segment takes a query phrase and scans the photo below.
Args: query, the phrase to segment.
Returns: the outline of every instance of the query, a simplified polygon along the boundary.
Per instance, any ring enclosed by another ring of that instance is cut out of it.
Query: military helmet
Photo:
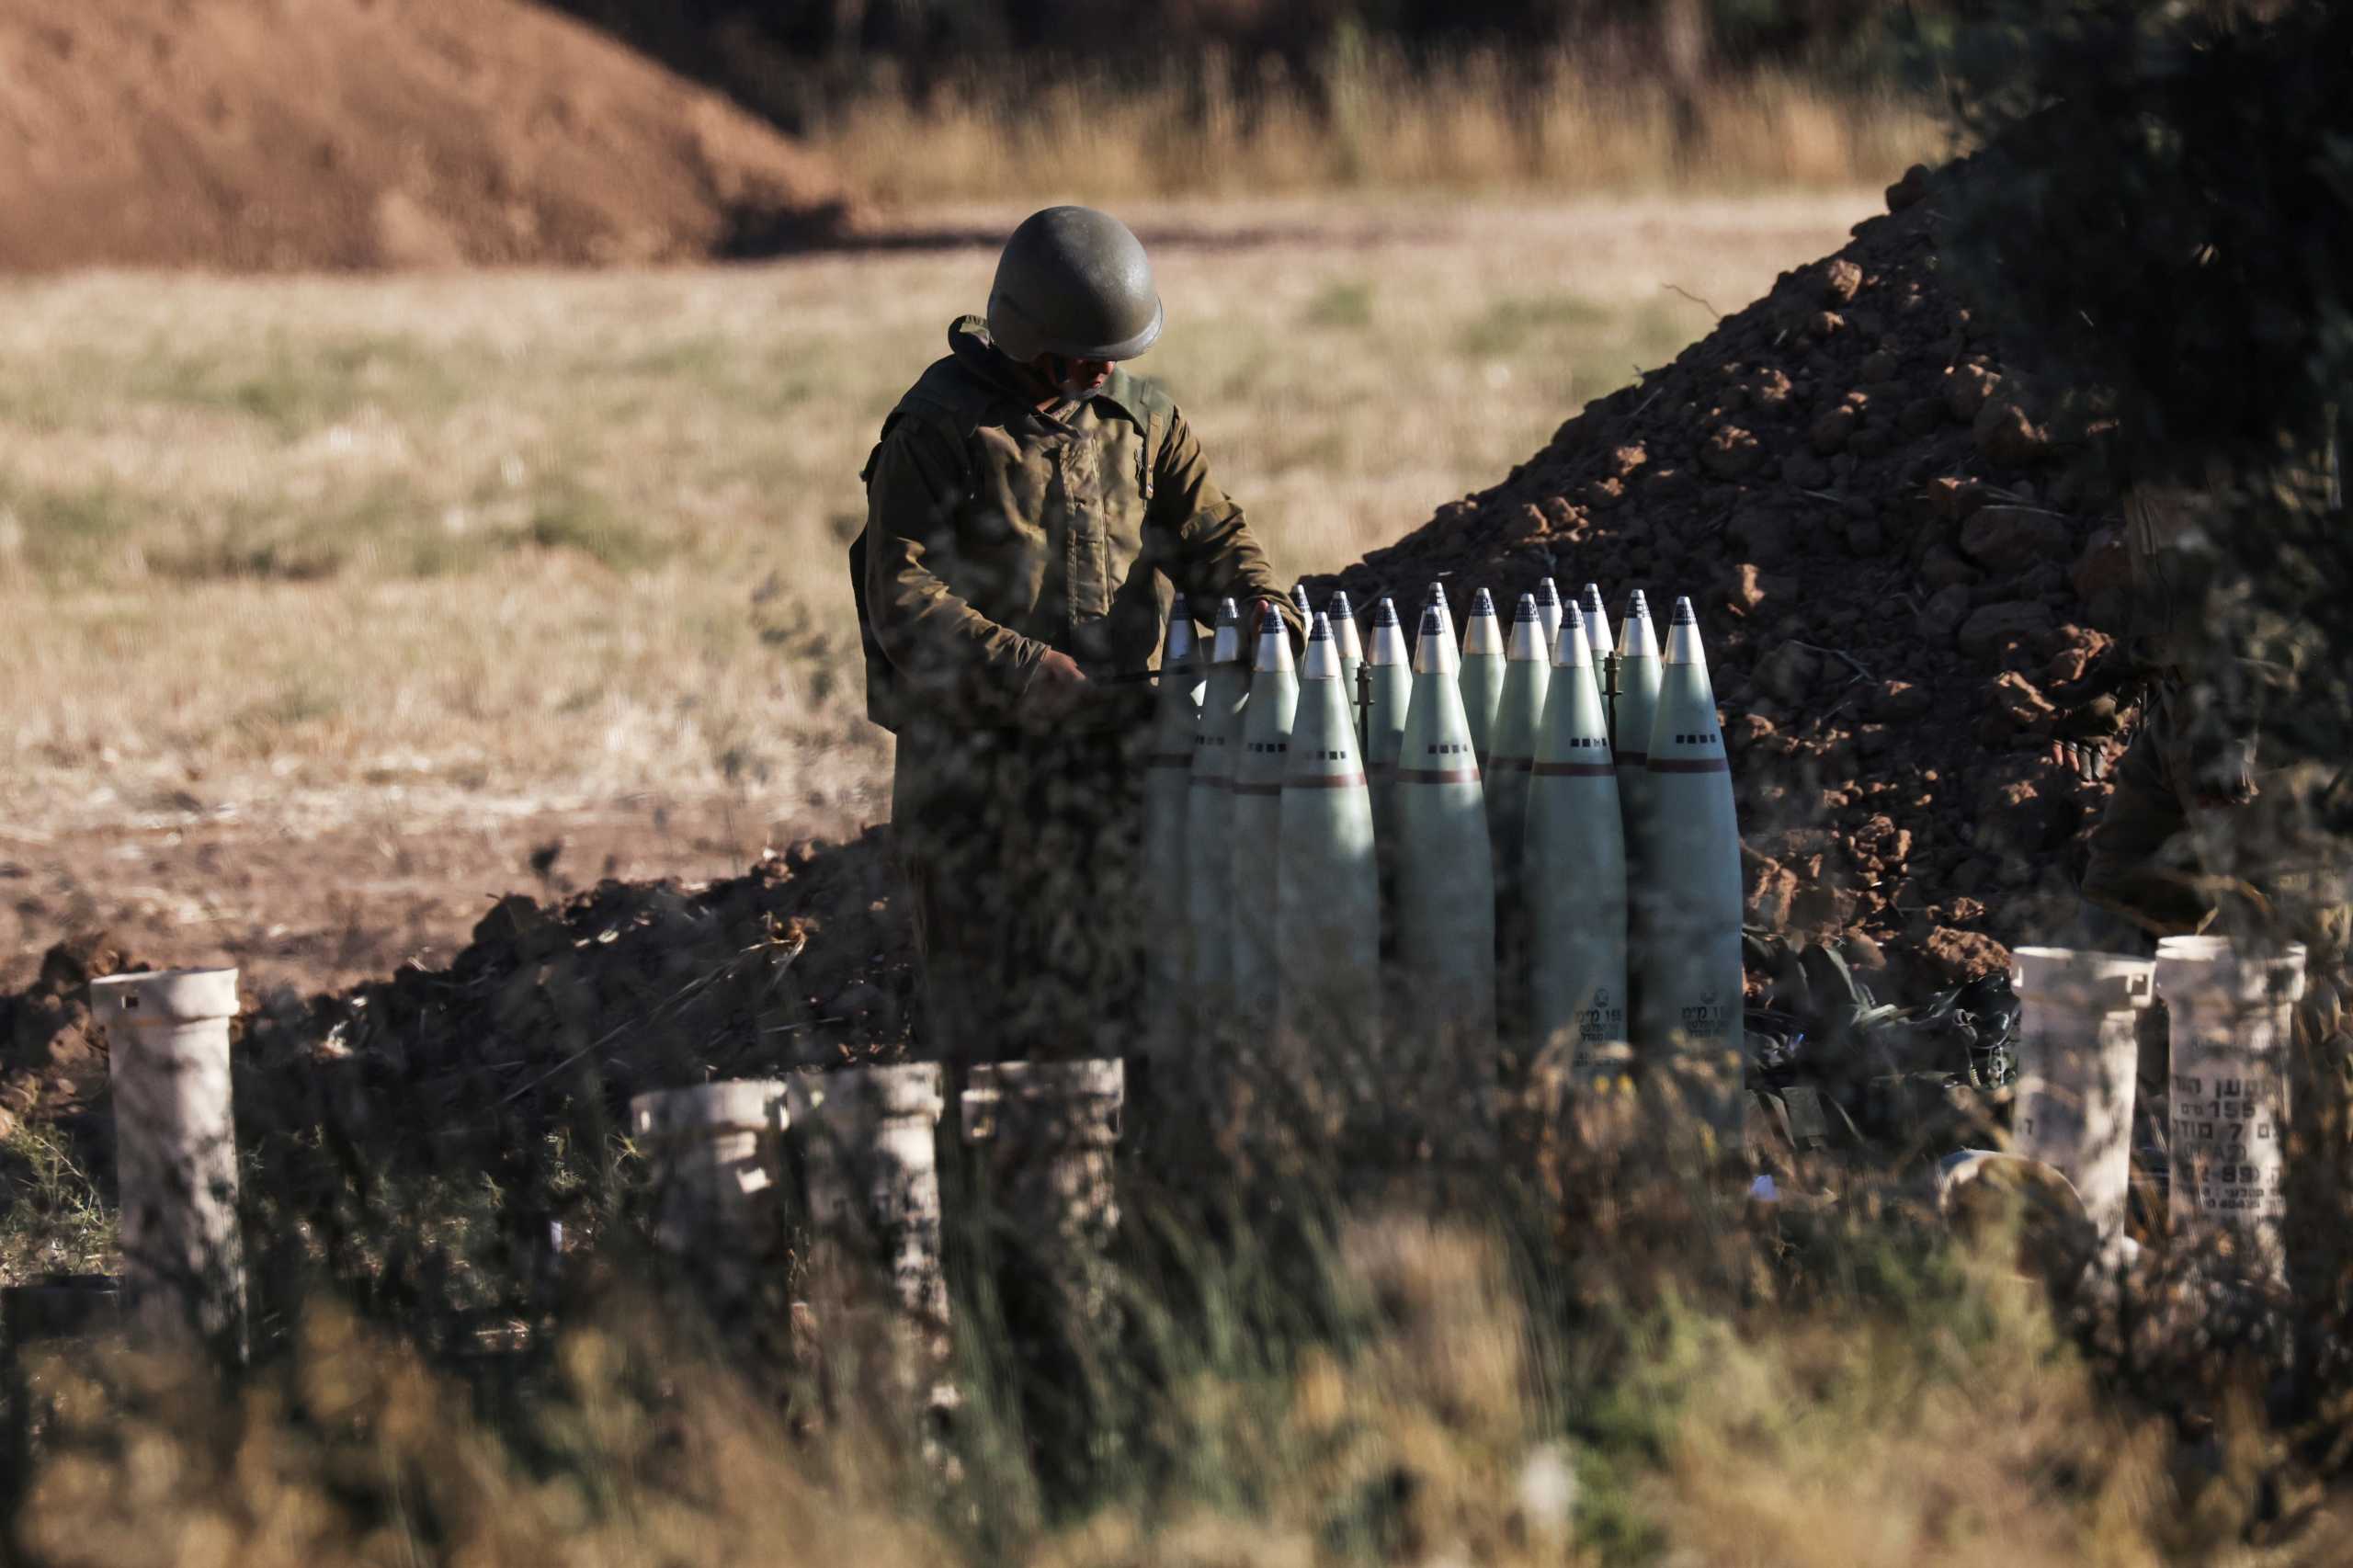
[[[1110,214],[1080,206],[1059,206],[1038,211],[1017,227],[1002,252],[988,304],[987,320],[993,340],[1009,358],[1026,363],[1043,352],[1073,358],[1116,361],[1132,358],[1149,348],[1163,330],[1164,312],[1145,251],[1131,231]]]

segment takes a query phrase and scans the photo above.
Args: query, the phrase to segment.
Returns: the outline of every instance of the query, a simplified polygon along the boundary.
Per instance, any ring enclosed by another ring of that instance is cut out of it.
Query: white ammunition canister
[[[781,1218],[777,1201],[778,1139],[789,1123],[786,1084],[774,1080],[738,1080],[637,1095],[629,1104],[631,1138],[647,1158],[655,1211],[654,1240],[663,1249],[711,1270],[723,1286],[739,1292],[749,1289],[752,1269],[781,1242]]]
[[[1648,794],[1643,849],[1629,859],[1645,869],[1636,889],[1637,1044],[1688,1082],[1708,1121],[1724,1137],[1737,1132],[1745,1108],[1743,923],[1745,908],[1740,835],[1731,776],[1695,612],[1687,597],[1675,603],[1645,773]]]
[[[2169,1015],[2170,1222],[2177,1235],[2208,1227],[2230,1233],[2253,1269],[2276,1278],[2284,1276],[2289,1055],[2292,1012],[2305,983],[2305,949],[2299,944],[2268,955],[2242,950],[2227,937],[2181,937],[2160,941],[2154,964],[2154,986]]]
[[[1339,658],[1342,690],[1347,694],[1351,714],[1355,714],[1358,685],[1358,672],[1364,661],[1363,642],[1349,599],[1345,591],[1335,591],[1329,603],[1327,612]]]
[[[1507,670],[1507,653],[1491,595],[1484,587],[1476,590],[1464,629],[1458,677],[1473,752],[1483,776],[1491,755],[1493,728]]]
[[[823,1250],[839,1249],[835,1267],[853,1274],[861,1264],[887,1274],[899,1320],[894,1339],[903,1354],[890,1374],[909,1399],[923,1396],[937,1381],[948,1358],[949,1304],[941,1253],[941,1206],[936,1151],[937,1126],[945,1106],[942,1068],[933,1063],[796,1074],[787,1083],[788,1115],[801,1148],[810,1219]]]
[[[2125,1224],[2130,1187],[2132,1117],[2135,1100],[2138,1020],[2152,1000],[2154,960],[2119,954],[2030,947],[2013,951],[2013,980],[2022,1002],[2018,1051],[2018,1077],[2012,1121],[2014,1152],[2050,1164],[2068,1178],[2103,1236],[2120,1233]]]
[[[1379,1041],[1379,879],[1365,763],[1348,713],[1335,631],[1326,618],[1318,617],[1308,644],[1281,793],[1275,945],[1279,973],[1276,1040],[1281,1061],[1309,1074],[1324,1063],[1370,1063]]]
[[[244,1258],[237,1220],[238,1180],[230,1069],[230,1024],[239,1012],[236,969],[211,969],[115,975],[90,982],[90,1006],[107,1035],[116,1130],[119,1234],[126,1309],[152,1333],[187,1333],[242,1350],[244,1315]]]
[[[1616,770],[1582,611],[1569,605],[1558,637],[1530,789],[1523,860],[1523,881],[1530,923],[1529,983],[1530,1037],[1538,1051],[1568,1056],[1572,1089],[1586,1084],[1606,1060],[1626,1056],[1607,1049],[1628,1040],[1628,883]]]
[[[1495,1078],[1495,890],[1481,778],[1462,704],[1456,648],[1440,600],[1426,607],[1415,654],[1413,692],[1396,778],[1395,906],[1398,988],[1395,1010],[1384,1014],[1386,1052],[1400,1073],[1399,1088],[1441,1119],[1468,1115],[1462,1130],[1471,1134],[1492,1123]]]
[[[1192,943],[1195,1017],[1205,1026],[1226,1027],[1233,1006],[1231,842],[1233,764],[1240,715],[1248,697],[1238,606],[1227,597],[1219,611],[1189,778],[1186,847],[1188,869],[1186,905]]]
[[[1141,927],[1150,935],[1146,947],[1148,1041],[1156,1052],[1174,1051],[1188,1038],[1189,1001],[1193,992],[1191,927],[1184,892],[1189,881],[1187,837],[1191,778],[1204,685],[1187,597],[1180,593],[1174,599],[1159,670],[1155,717],[1145,786],[1144,875],[1137,892]]]
[[[1259,1039],[1273,1028],[1277,1007],[1276,915],[1272,901],[1258,893],[1267,871],[1276,864],[1280,827],[1282,782],[1301,687],[1285,622],[1269,608],[1261,624],[1232,785],[1230,867],[1234,1023],[1241,1039]]]
[[[963,1141],[985,1151],[984,1164],[993,1193],[1061,1297],[1061,1305],[1088,1322],[1101,1321],[1111,1304],[1108,1250],[1120,1224],[1113,1152],[1121,1135],[1125,1088],[1124,1062],[1113,1060],[975,1064],[961,1101]]]

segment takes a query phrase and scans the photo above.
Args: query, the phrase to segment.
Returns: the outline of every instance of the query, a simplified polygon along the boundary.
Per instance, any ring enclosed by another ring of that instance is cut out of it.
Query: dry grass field
[[[775,840],[883,816],[888,740],[858,718],[855,640],[840,551],[862,515],[857,475],[882,413],[986,290],[995,243],[1022,208],[932,208],[876,247],[736,268],[586,275],[497,274],[267,280],[105,274],[7,284],[0,334],[0,980],[16,980],[66,926],[110,923],[153,961],[238,960],[264,983],[334,984],[450,945],[494,894],[537,884],[529,852],[561,842],[550,891],[604,873],[710,875]],[[1133,212],[1157,250],[1173,329],[1145,367],[1174,388],[1285,572],[1336,567],[1506,472],[1586,400],[1664,360],[1786,267],[1831,250],[1874,196],[1849,194],[1453,206],[1407,200],[1163,203]]]
[[[1027,70],[997,60],[949,72],[909,93],[886,76],[817,117],[812,141],[862,192],[905,203],[1061,190],[1105,203],[1176,195],[1247,195],[1339,191],[1619,196],[1630,191],[1831,188],[1886,179],[1940,143],[1946,132],[1933,104],[1892,85],[1759,69],[1721,74],[1693,101],[1681,105],[1648,52],[1618,56],[1607,44],[1512,51],[1491,48],[1412,53],[1395,43],[1354,36],[1297,70],[1270,56],[1248,63],[1218,52],[1172,55],[1154,82],[1059,64]]]

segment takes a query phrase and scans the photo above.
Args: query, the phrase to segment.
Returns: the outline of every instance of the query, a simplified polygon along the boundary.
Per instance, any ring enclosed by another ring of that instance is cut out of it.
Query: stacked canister
[[[1643,594],[1632,594],[1615,630],[1595,584],[1573,603],[1549,579],[1512,599],[1508,619],[1486,589],[1473,592],[1459,636],[1444,586],[1432,583],[1409,620],[1390,596],[1376,598],[1361,639],[1346,596],[1331,597],[1299,660],[1279,621],[1227,600],[1217,614],[1205,676],[1191,661],[1192,626],[1171,630],[1155,750],[1151,847],[1156,889],[1182,881],[1187,931],[1155,951],[1159,993],[1197,1028],[1248,1040],[1300,1039],[1324,1060],[1378,1049],[1392,1075],[1445,1072],[1488,1081],[1498,1042],[1581,1065],[1622,1044],[1702,1084],[1709,1120],[1736,1118],[1741,1101],[1743,897],[1734,797],[1697,618],[1688,599],[1676,599],[1663,643]]]

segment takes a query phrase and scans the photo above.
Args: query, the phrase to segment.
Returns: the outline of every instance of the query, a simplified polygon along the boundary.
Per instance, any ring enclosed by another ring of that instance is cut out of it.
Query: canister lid
[[[2147,1006],[2153,999],[2154,959],[2087,949],[2027,947],[2012,950],[2012,977],[2014,986],[2025,1001],[2103,1011]]]
[[[130,973],[97,978],[89,983],[90,1005],[99,1022],[108,1027],[166,1028],[204,1021],[234,1018],[240,1011],[237,991],[238,969],[222,968]]]
[[[783,1131],[790,1123],[786,1085],[781,1080],[735,1080],[641,1094],[631,1100],[631,1128],[635,1136],[691,1135],[737,1131]]]
[[[846,1120],[881,1121],[916,1118],[937,1120],[946,1108],[942,1073],[938,1063],[915,1063],[900,1065],[849,1068],[793,1074],[786,1085],[791,1120],[805,1126],[814,1118],[838,1126]]]
[[[2171,1005],[2195,1005],[2200,998],[2239,1004],[2294,1003],[2304,991],[2306,949],[2301,943],[2258,952],[2241,949],[2231,937],[2193,936],[2165,938],[2159,942],[2155,961],[2155,991]]]

